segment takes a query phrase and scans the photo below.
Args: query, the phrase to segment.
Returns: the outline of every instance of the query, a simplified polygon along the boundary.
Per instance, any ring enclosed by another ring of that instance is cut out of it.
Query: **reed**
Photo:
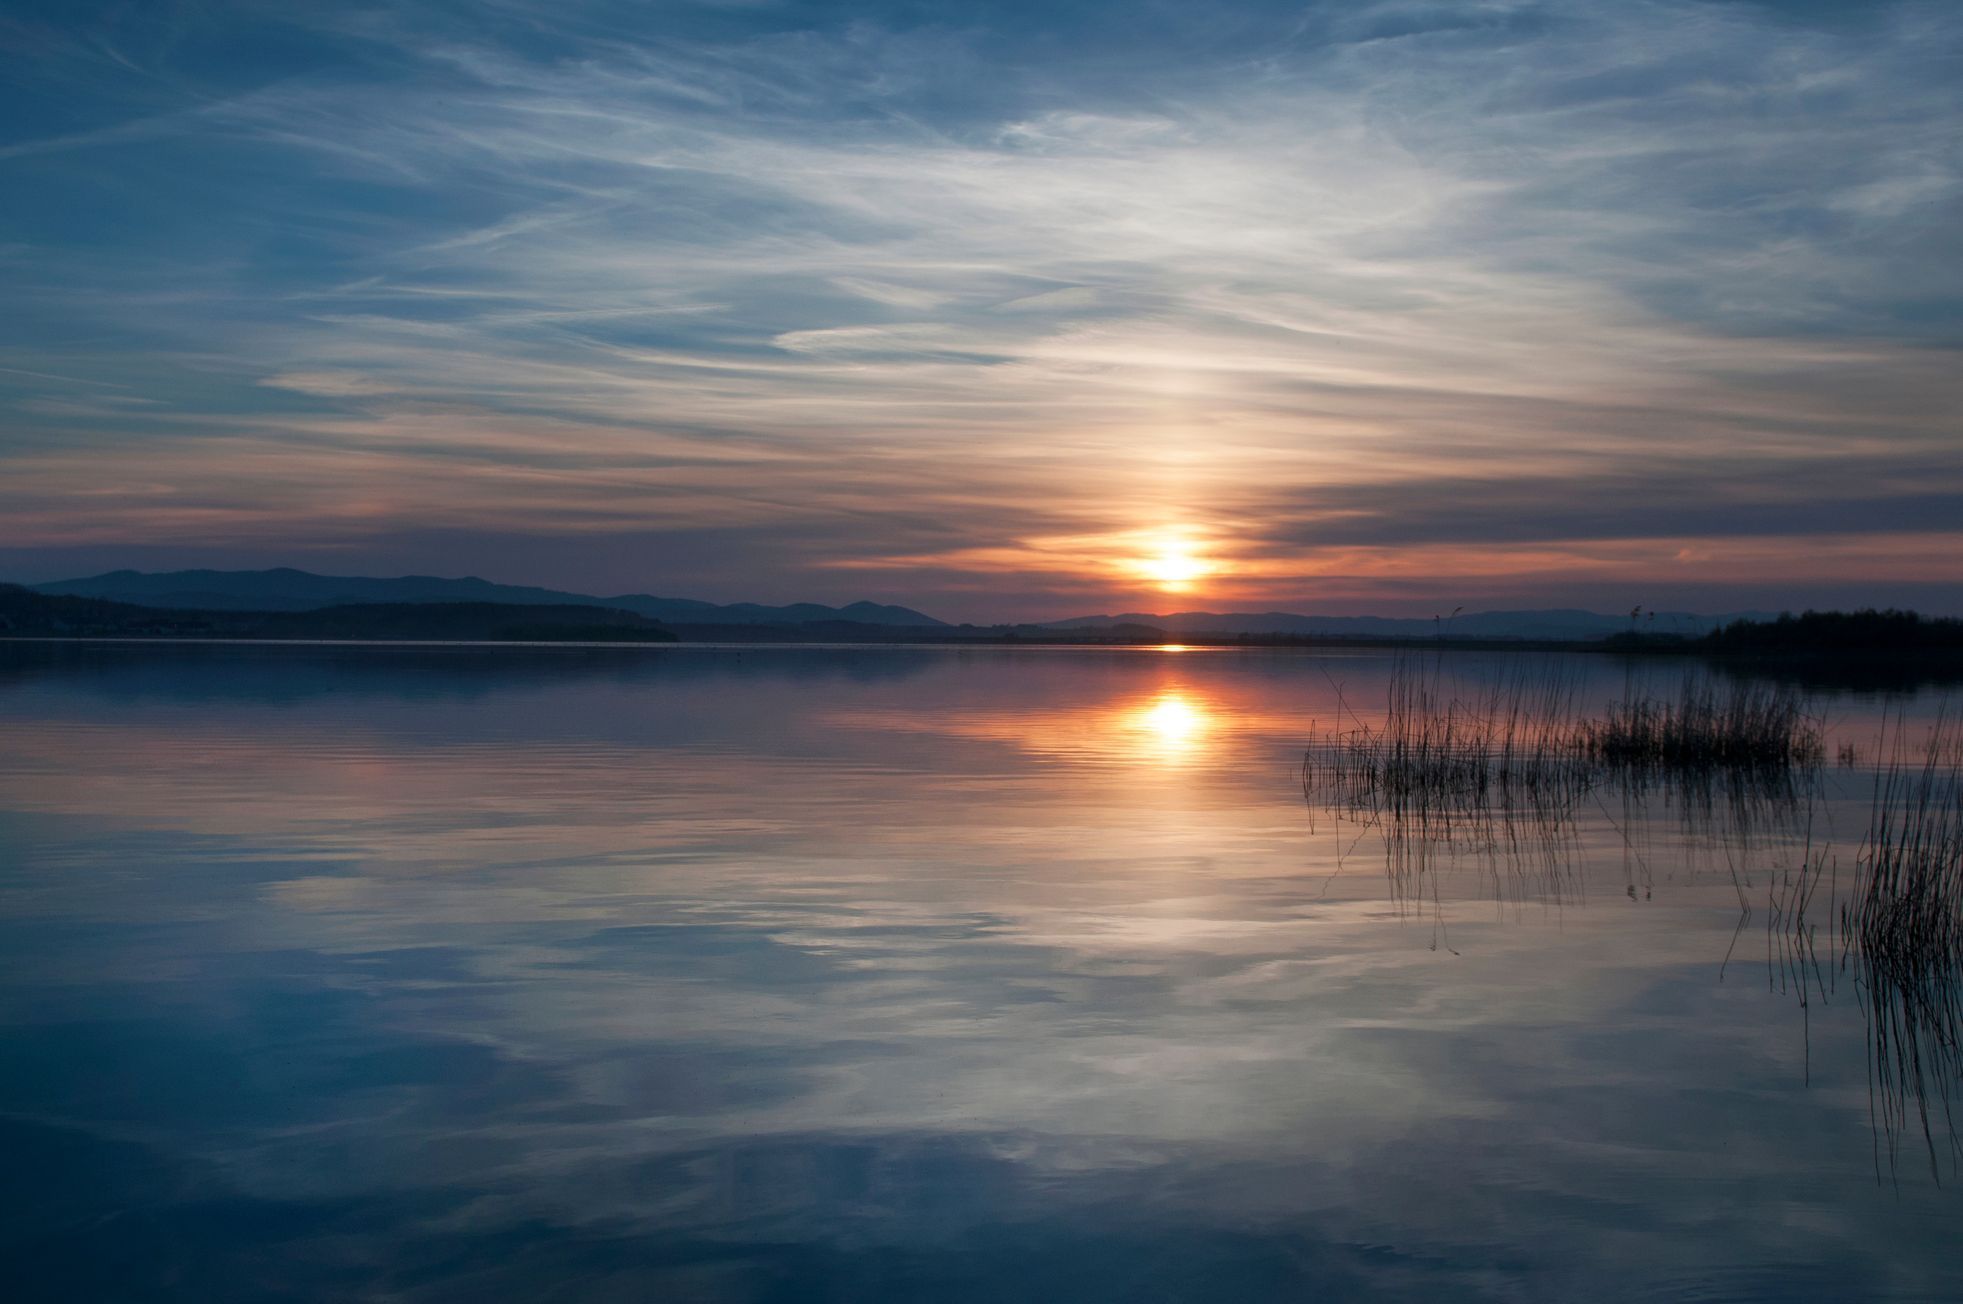
[[[1861,885],[1846,922],[1851,945],[1856,945],[1868,1012],[1873,1098],[1878,1135],[1886,1137],[1891,1168],[1911,1122],[1921,1131],[1933,1171],[1940,1173],[1937,1135],[1947,1137],[1951,1170],[1962,1153],[1951,1111],[1952,1092],[1963,1073],[1963,732],[1942,718],[1918,751],[1897,746],[1877,775],[1868,830],[1860,853]]]
[[[1388,685],[1381,725],[1362,722],[1304,753],[1304,784],[1311,796],[1321,795],[1347,807],[1423,817],[1474,813],[1496,806],[1529,808],[1573,800],[1585,790],[1585,776],[1562,741],[1571,729],[1574,695],[1572,682],[1558,673],[1529,671],[1510,674],[1478,694],[1455,695],[1417,663],[1401,662]]]
[[[1473,691],[1452,685],[1436,660],[1414,658],[1398,663],[1386,688],[1382,714],[1346,712],[1355,727],[1325,735],[1303,753],[1302,786],[1311,814],[1321,808],[1378,835],[1392,896],[1400,905],[1431,900],[1443,920],[1435,870],[1477,866],[1489,875],[1495,899],[1559,901],[1577,887],[1581,807],[1613,795],[1622,805],[1621,820],[1601,809],[1623,840],[1631,896],[1651,873],[1645,856],[1651,813],[1661,805],[1675,810],[1687,837],[1724,846],[1736,874],[1759,843],[1793,826],[1814,796],[1821,750],[1819,731],[1796,693],[1746,684],[1724,690],[1694,681],[1674,700],[1632,696],[1600,718],[1580,715],[1576,680],[1557,662],[1520,661],[1503,677]]]
[[[1632,695],[1593,719],[1577,715],[1573,681],[1552,668],[1510,674],[1478,695],[1453,695],[1420,663],[1401,663],[1389,682],[1381,724],[1363,722],[1304,752],[1304,794],[1357,812],[1451,823],[1493,811],[1561,811],[1608,782],[1642,790],[1660,783],[1686,794],[1686,807],[1711,806],[1720,792],[1735,804],[1787,799],[1824,756],[1821,730],[1798,691],[1782,685],[1687,680],[1676,699]]]
[[[1433,902],[1443,938],[1443,909],[1433,869],[1475,858],[1553,900],[1564,894],[1581,854],[1576,815],[1583,802],[1614,794],[1624,807],[1615,827],[1632,854],[1646,838],[1651,797],[1664,796],[1686,824],[1686,843],[1722,849],[1740,889],[1740,931],[1749,916],[1747,858],[1759,844],[1796,849],[1798,865],[1775,870],[1767,883],[1767,941],[1771,980],[1809,1008],[1835,993],[1837,973],[1851,971],[1865,1007],[1877,1165],[1895,1171],[1904,1145],[1919,1132],[1937,1180],[1963,1162],[1952,1102],[1963,1077],[1963,721],[1945,716],[1912,745],[1897,727],[1871,747],[1841,749],[1841,766],[1877,765],[1871,808],[1848,899],[1842,901],[1834,850],[1814,838],[1813,819],[1826,755],[1821,726],[1798,691],[1787,685],[1689,680],[1672,696],[1630,694],[1596,717],[1575,711],[1576,688],[1554,668],[1527,669],[1479,692],[1453,691],[1434,667],[1412,660],[1392,674],[1382,714],[1321,739],[1304,753],[1302,783],[1311,807],[1332,808],[1379,833],[1395,899]]]
[[[1656,697],[1633,698],[1613,704],[1603,718],[1582,723],[1574,742],[1589,758],[1625,769],[1787,769],[1819,763],[1824,754],[1820,724],[1807,714],[1804,697],[1791,686],[1737,681],[1722,687],[1708,680],[1686,680],[1674,701]]]

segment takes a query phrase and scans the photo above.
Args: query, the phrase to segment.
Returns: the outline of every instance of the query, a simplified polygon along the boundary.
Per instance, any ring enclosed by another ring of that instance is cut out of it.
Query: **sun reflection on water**
[[[1167,687],[1139,707],[1134,708],[1122,718],[1132,745],[1129,750],[1142,759],[1181,763],[1196,759],[1204,753],[1217,722],[1204,700],[1179,688]]]
[[[1250,721],[1240,701],[1202,688],[1183,675],[1165,674],[1155,685],[1139,685],[1131,691],[1005,710],[992,706],[941,712],[855,712],[838,720],[855,728],[896,729],[1005,743],[1029,754],[1090,762],[1162,769],[1185,768],[1218,759],[1224,748],[1245,734]]]

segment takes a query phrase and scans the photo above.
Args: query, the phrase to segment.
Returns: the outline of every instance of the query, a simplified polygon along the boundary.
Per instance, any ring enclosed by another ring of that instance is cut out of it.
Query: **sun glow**
[[[1073,705],[1034,705],[1016,712],[993,709],[921,715],[905,710],[874,713],[854,712],[832,717],[855,727],[923,731],[1012,745],[1032,755],[1065,760],[1122,763],[1157,769],[1180,769],[1205,762],[1245,727],[1250,719],[1245,702],[1225,699],[1162,663],[1157,683],[1148,688],[1134,681],[1113,694]],[[1274,732],[1295,731],[1300,723],[1291,713]],[[1131,670],[1150,669],[1149,662],[1131,666]]]
[[[1157,541],[1155,551],[1138,562],[1137,567],[1141,574],[1164,592],[1175,593],[1191,591],[1204,577],[1215,573],[1216,567],[1197,553],[1190,543],[1178,536],[1163,536]]]
[[[1213,714],[1202,699],[1178,688],[1166,688],[1144,704],[1132,709],[1126,721],[1132,731],[1136,756],[1171,763],[1185,762],[1196,758],[1205,748],[1215,723]]]

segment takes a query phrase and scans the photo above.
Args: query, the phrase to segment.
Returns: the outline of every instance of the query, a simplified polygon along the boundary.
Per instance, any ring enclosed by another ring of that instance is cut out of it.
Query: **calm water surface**
[[[1381,704],[1389,656],[992,650],[330,648],[0,645],[0,1239],[18,1299],[649,1300],[1939,1299],[1963,1296],[1962,1205],[1938,1128],[1938,1184],[1923,1140],[1872,1125],[1867,1029],[1851,972],[1799,985],[1768,922],[1804,855],[1834,848],[1842,896],[1864,825],[1870,773],[1830,764],[1805,819],[1744,821],[1670,799],[1594,801],[1551,839],[1388,853],[1382,831],[1303,800],[1302,746]],[[1864,743],[1887,710],[1925,719],[1939,703],[1921,697],[1820,699],[1834,739]],[[1622,666],[1585,657],[1566,667],[1592,703],[1624,691]],[[1474,685],[1509,663],[1461,654],[1442,673]]]

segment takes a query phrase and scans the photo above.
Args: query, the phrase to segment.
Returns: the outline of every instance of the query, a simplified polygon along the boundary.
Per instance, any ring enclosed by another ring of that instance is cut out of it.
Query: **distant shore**
[[[1898,683],[1963,680],[1963,620],[1926,619],[1909,612],[1814,613],[1732,624],[1698,638],[1630,631],[1599,640],[1551,639],[1398,635],[1186,632],[1135,623],[1088,630],[1032,625],[925,627],[830,620],[789,623],[667,623],[614,607],[483,602],[362,603],[295,611],[186,610],[148,607],[103,599],[43,594],[18,586],[0,585],[0,641],[185,643],[662,646],[873,646],[927,648],[1010,648],[1326,650],[1381,649],[1408,652],[1566,653],[1644,658],[1689,656],[1732,670],[1822,682],[1869,682],[1884,689]]]

